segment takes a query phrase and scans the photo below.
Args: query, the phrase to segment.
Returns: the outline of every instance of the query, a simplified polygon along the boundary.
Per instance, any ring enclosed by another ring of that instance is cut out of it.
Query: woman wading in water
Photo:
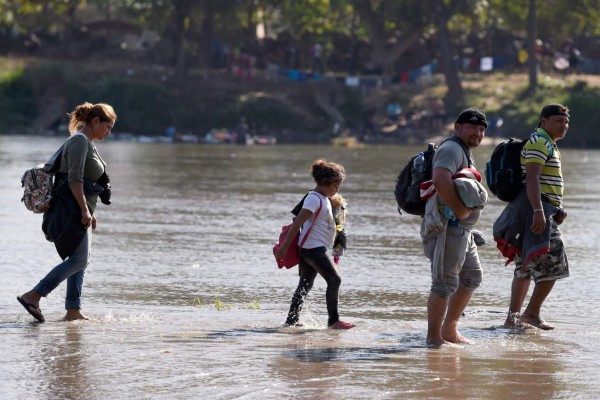
[[[33,289],[16,298],[22,305],[37,321],[45,322],[40,306],[40,298],[48,296],[62,281],[67,280],[65,305],[66,313],[64,320],[88,319],[81,313],[81,297],[84,273],[89,261],[92,241],[92,232],[96,227],[97,222],[94,214],[98,197],[106,204],[110,204],[110,186],[106,172],[106,165],[97,151],[94,141],[101,141],[108,137],[116,121],[116,114],[110,105],[85,103],[77,106],[70,114],[69,131],[71,135],[65,142],[60,160],[60,166],[55,178],[55,185],[51,207],[44,215],[43,229],[47,239],[54,242],[58,253],[63,261],[52,269]]]

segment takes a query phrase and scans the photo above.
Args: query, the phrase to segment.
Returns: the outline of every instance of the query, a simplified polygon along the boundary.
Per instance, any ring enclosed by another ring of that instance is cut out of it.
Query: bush
[[[253,122],[260,126],[267,126],[270,128],[280,129],[292,126],[299,126],[301,123],[301,118],[288,107],[273,99],[266,97],[254,97],[247,100],[239,100],[234,106],[234,121],[238,121],[240,117],[244,116],[248,121]]]
[[[5,74],[4,79],[0,83],[0,128],[3,133],[18,126],[28,126],[37,114],[34,91],[32,83],[28,80],[26,75],[23,70],[18,70],[11,74]]]
[[[600,125],[600,115],[597,110],[600,99],[600,91],[596,88],[592,89],[590,88],[583,91],[570,92],[565,100],[564,104],[568,106],[570,110],[570,125],[569,132],[564,140],[565,145],[577,147],[600,147],[600,138],[597,134],[597,130]]]
[[[360,90],[352,88],[345,87],[343,94],[345,98],[345,102],[340,106],[340,111],[349,126],[355,127],[359,130],[362,125],[363,121],[363,99]]]
[[[141,83],[134,83],[124,80],[107,76],[103,76],[85,88],[88,95],[83,97],[92,103],[103,102],[111,104],[117,113],[118,117],[117,126],[119,131],[125,131],[143,134],[162,134],[167,126],[172,123],[173,110],[177,108],[175,99],[168,95],[162,87]]]

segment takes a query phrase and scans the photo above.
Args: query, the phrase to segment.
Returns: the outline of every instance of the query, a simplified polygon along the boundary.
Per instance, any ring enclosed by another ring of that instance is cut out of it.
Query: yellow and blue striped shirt
[[[540,177],[540,189],[543,195],[554,205],[561,206],[563,196],[564,186],[563,178],[561,168],[560,153],[555,143],[546,131],[542,128],[538,128],[536,133],[532,134],[527,142],[523,147],[521,154],[521,167],[523,179],[522,183],[526,183],[526,164],[533,163],[542,165],[542,169]]]

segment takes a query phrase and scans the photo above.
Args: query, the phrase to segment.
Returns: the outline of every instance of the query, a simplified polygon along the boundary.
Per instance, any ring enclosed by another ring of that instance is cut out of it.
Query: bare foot
[[[444,323],[442,330],[442,336],[445,341],[456,344],[474,344],[474,342],[466,338],[459,333],[457,328],[458,326],[458,321],[450,321],[452,322]]]
[[[17,300],[26,310],[26,311],[38,321],[44,323],[45,319],[40,309],[39,308],[39,301],[37,306],[32,303],[30,303],[25,300],[20,296],[17,296]]]
[[[535,328],[533,326],[528,324],[521,320],[521,314],[518,312],[509,312],[503,326],[506,328],[530,329],[531,329]]]
[[[62,321],[88,320],[90,319],[86,317],[77,309],[68,309],[65,316]]]
[[[520,316],[520,319],[523,323],[528,324],[540,329],[545,330],[551,330],[555,329],[555,327],[545,322],[542,318],[538,316],[524,315],[524,314]]]
[[[438,349],[445,345],[453,345],[453,344],[447,341],[442,338],[430,339],[428,338],[426,342],[428,348],[437,349]]]
[[[38,309],[39,309],[39,304],[41,297],[38,293],[33,291],[29,291],[21,295],[20,297],[24,302],[28,303]]]
[[[450,336],[444,336],[444,339],[451,343],[458,344],[464,344],[471,345],[475,343],[475,342],[466,338],[459,333],[457,331],[456,335]]]

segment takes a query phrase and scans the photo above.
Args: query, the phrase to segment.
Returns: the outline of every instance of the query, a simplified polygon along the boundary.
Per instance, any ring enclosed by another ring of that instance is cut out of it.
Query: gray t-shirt
[[[452,175],[454,175],[463,168],[471,167],[475,168],[475,163],[469,150],[469,159],[467,156],[461,145],[453,140],[446,140],[439,146],[434,155],[432,162],[433,169],[438,168],[444,168],[450,171]],[[463,220],[460,220],[458,225],[466,229],[471,229],[478,221],[480,217],[480,210],[472,211],[469,217]]]
[[[74,183],[77,181],[83,182],[83,177],[96,180],[105,172],[106,165],[98,153],[93,142],[91,142],[82,134],[76,133],[66,140],[63,150],[59,172],[68,173],[68,179],[69,187],[73,187]]]
[[[107,164],[101,158],[93,142],[89,141],[84,135],[78,132],[72,135],[65,142],[62,155],[60,167],[58,172],[67,173],[68,177],[68,184],[71,189],[77,181],[83,182],[84,178],[86,178],[97,181],[104,172]],[[89,209],[93,213],[96,207],[98,195],[86,195],[86,201]]]

